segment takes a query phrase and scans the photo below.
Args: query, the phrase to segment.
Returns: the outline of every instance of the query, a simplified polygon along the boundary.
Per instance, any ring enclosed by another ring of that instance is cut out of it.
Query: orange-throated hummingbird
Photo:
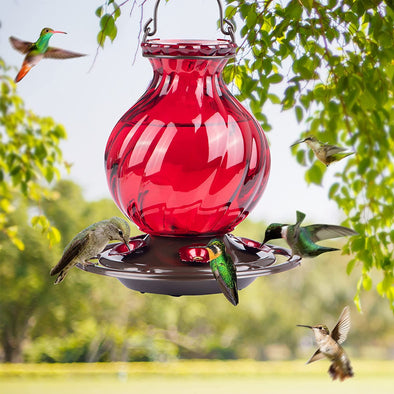
[[[49,40],[53,34],[58,33],[67,34],[66,32],[56,31],[50,28],[43,28],[37,41],[33,43],[34,42],[23,41],[12,36],[9,38],[12,46],[18,51],[26,55],[20,70],[15,78],[15,82],[19,82],[30,70],[34,66],[38,64],[41,59],[45,58],[64,59],[84,56],[86,55],[52,47],[49,47]]]
[[[223,242],[217,239],[213,239],[207,244],[206,248],[208,251],[210,262],[210,266],[213,274],[221,290],[227,299],[235,306],[239,303],[238,294],[237,281],[236,268],[232,259],[226,252],[225,245]]]

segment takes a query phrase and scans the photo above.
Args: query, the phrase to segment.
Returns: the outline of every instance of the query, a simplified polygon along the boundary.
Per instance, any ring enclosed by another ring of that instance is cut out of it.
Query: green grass
[[[79,364],[0,364],[0,394],[47,394],[56,392],[56,394],[82,394],[87,392],[97,394],[127,394],[131,393],[142,394],[238,394],[271,393],[280,394],[285,393],[298,394],[317,393],[321,394],[330,393],[384,394],[393,392],[394,384],[394,361],[377,361],[351,360],[356,376],[344,382],[332,382],[327,373],[329,363],[324,361],[308,365],[302,360],[287,362],[259,362],[244,360],[240,361],[183,361],[167,363],[121,363]]]

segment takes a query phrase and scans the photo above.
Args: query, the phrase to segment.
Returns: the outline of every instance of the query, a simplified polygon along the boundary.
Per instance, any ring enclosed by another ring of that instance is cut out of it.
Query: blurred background
[[[338,252],[328,253],[314,259],[305,259],[300,267],[287,272],[259,278],[240,293],[240,304],[235,308],[221,295],[171,297],[163,295],[141,294],[128,289],[115,279],[87,273],[74,268],[60,285],[54,286],[49,271],[60,256],[62,249],[78,230],[96,221],[119,214],[114,204],[109,198],[90,202],[84,198],[81,187],[72,181],[60,181],[53,190],[60,195],[58,200],[43,202],[44,212],[61,232],[62,242],[48,249],[47,241],[40,232],[26,225],[27,208],[22,205],[13,213],[13,220],[21,229],[25,250],[20,252],[1,234],[0,307],[0,360],[7,361],[53,362],[138,361],[166,361],[185,358],[279,360],[310,357],[315,349],[312,332],[305,328],[296,327],[296,324],[325,324],[332,330],[345,304],[351,307],[352,326],[345,348],[351,356],[378,359],[394,359],[394,343],[393,316],[386,304],[373,292],[364,292],[362,298],[363,313],[358,312],[352,302],[358,278],[356,270],[350,275],[346,274],[347,257]],[[255,239],[262,239],[266,225],[262,222],[254,222],[247,220],[238,226],[235,233]]]

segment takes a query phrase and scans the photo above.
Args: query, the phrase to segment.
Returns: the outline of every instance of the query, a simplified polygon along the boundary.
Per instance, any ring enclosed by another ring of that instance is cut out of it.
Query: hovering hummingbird
[[[236,268],[232,259],[226,252],[225,246],[223,242],[217,239],[212,239],[205,248],[208,250],[210,265],[212,271],[215,278],[216,279],[221,290],[227,299],[235,306],[239,303],[238,294],[237,283]]]
[[[309,360],[306,362],[308,364],[321,359],[325,357],[332,361],[328,371],[333,380],[338,378],[342,381],[347,378],[354,376],[352,368],[349,359],[346,354],[341,345],[346,340],[351,324],[349,307],[345,306],[336,325],[331,334],[325,325],[307,326],[309,325],[296,325],[300,327],[306,327],[312,329],[317,343],[319,347]]]
[[[306,138],[291,145],[292,147],[300,143],[305,142],[313,151],[317,159],[327,166],[333,162],[338,161],[350,155],[354,154],[354,152],[345,152],[347,148],[344,148],[333,145],[326,144],[321,142],[314,137],[310,136]]]
[[[33,43],[31,42],[21,40],[12,36],[9,39],[14,49],[26,55],[20,70],[15,78],[15,82],[19,82],[30,70],[34,66],[38,64],[41,59],[46,58],[64,59],[84,56],[86,55],[52,47],[49,47],[49,40],[53,34],[59,33],[66,34],[66,32],[56,31],[50,28],[43,28],[37,41]]]
[[[55,282],[56,285],[61,282],[67,274],[68,270],[78,263],[87,264],[89,259],[98,255],[111,240],[119,240],[125,243],[125,244],[130,251],[128,243],[130,236],[130,228],[128,224],[125,220],[118,217],[112,217],[111,219],[98,222],[91,225],[80,232],[71,240],[64,250],[63,255],[58,263],[50,272],[51,276],[59,274]]]
[[[335,251],[340,249],[321,246],[315,243],[318,241],[345,236],[357,235],[357,232],[351,229],[345,227],[325,224],[318,224],[301,227],[301,224],[306,215],[300,211],[296,211],[297,221],[295,225],[273,223],[268,226],[265,233],[265,237],[262,245],[272,239],[277,239],[282,238],[286,240],[292,251],[292,255],[297,255],[301,257],[314,257],[326,252]]]

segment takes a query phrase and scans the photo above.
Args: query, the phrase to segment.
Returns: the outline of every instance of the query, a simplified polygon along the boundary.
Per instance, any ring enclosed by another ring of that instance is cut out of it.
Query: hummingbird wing
[[[66,247],[61,258],[55,267],[51,270],[50,274],[51,276],[55,275],[59,273],[75,258],[76,258],[79,252],[84,249],[89,240],[91,236],[90,232],[83,237],[74,238]]]
[[[236,281],[232,286],[228,285],[221,275],[218,270],[212,268],[212,272],[218,284],[220,289],[226,298],[235,306],[237,305],[239,301],[238,296],[238,290]]]
[[[339,344],[343,343],[346,339],[351,325],[350,314],[350,310],[348,306],[345,306],[340,316],[338,321],[331,334],[331,337]]]
[[[296,225],[300,226],[300,225],[305,218],[306,216],[307,215],[299,211],[296,211],[296,218],[297,220]]]
[[[296,224],[288,226],[287,228],[286,235],[286,240],[289,245],[293,251],[294,253],[294,251],[299,239],[301,231],[301,227],[300,226],[303,220],[305,219],[306,215],[300,211],[296,211]]]
[[[321,353],[320,349],[317,349],[316,351],[309,360],[308,360],[306,364],[313,363],[311,362],[317,361],[324,358],[325,357],[323,353]]]
[[[351,229],[346,227],[333,225],[321,224],[314,224],[316,225],[311,225],[303,227],[303,229],[309,232],[311,240],[314,242],[320,241],[322,240],[336,238],[346,236],[357,235],[358,233]]]
[[[347,150],[346,148],[340,147],[333,145],[325,144],[324,147],[325,151],[327,156],[330,156],[338,153],[343,152]]]
[[[53,47],[49,47],[45,53],[44,56],[46,58],[63,59],[79,57],[86,56],[86,54],[83,54],[70,51],[58,48]]]
[[[25,54],[30,50],[33,45],[33,42],[23,41],[15,37],[11,36],[12,37],[9,37],[10,42],[13,48],[22,53]]]

